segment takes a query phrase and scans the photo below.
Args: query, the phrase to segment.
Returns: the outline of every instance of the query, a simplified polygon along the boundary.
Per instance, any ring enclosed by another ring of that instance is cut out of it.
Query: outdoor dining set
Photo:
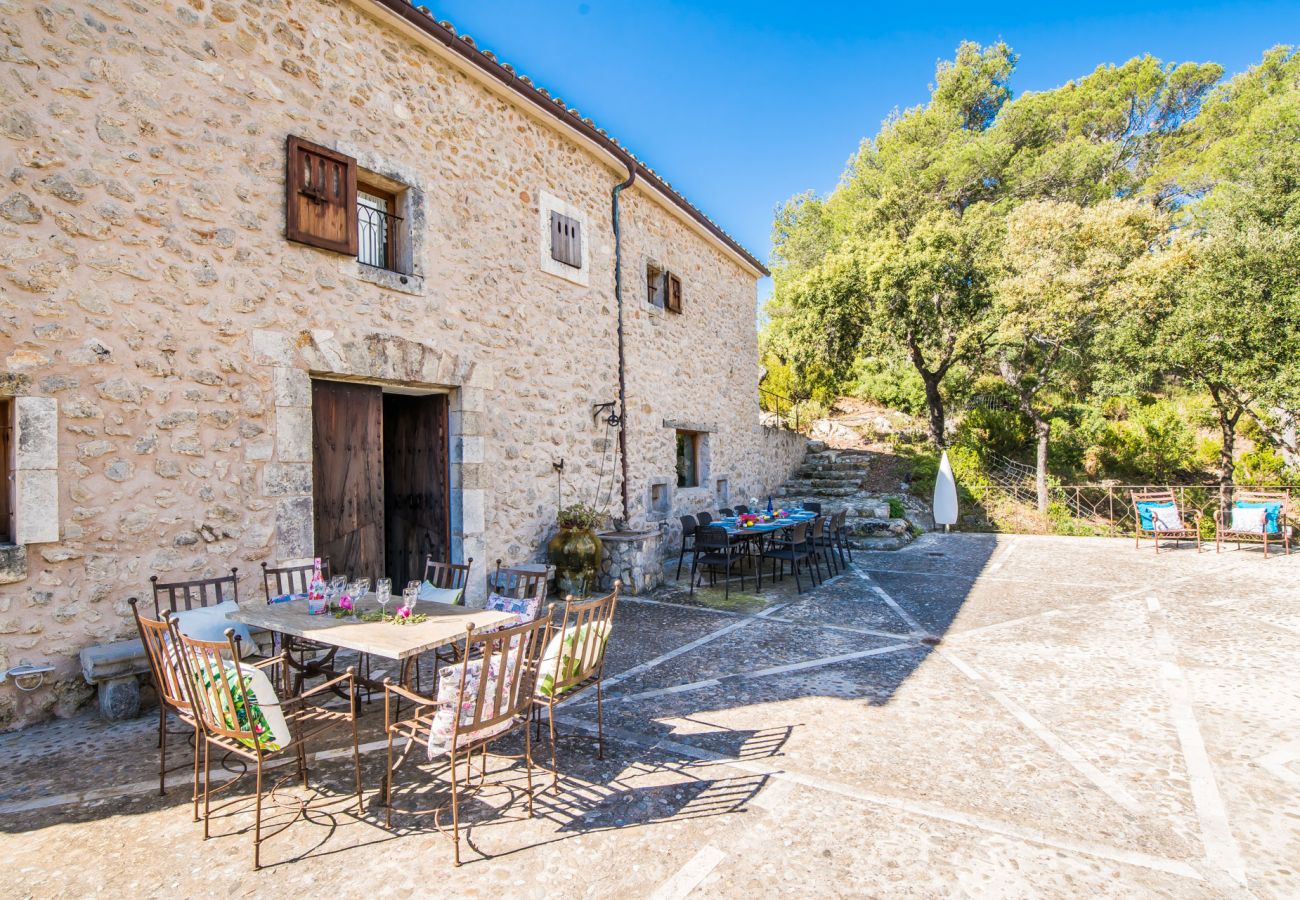
[[[387,752],[384,780],[377,790],[388,828],[401,793],[418,800],[418,788],[395,784],[395,771],[418,749],[445,768],[450,798],[433,809],[397,811],[432,813],[436,829],[444,832],[443,815],[450,814],[454,862],[460,864],[462,794],[474,781],[470,767],[478,768],[477,785],[485,783],[491,745],[509,735],[519,734],[526,777],[527,814],[533,815],[533,745],[545,717],[549,732],[552,790],[560,791],[554,709],[593,687],[597,711],[597,754],[603,758],[602,682],[605,656],[619,593],[619,583],[606,595],[548,604],[546,567],[494,568],[484,609],[468,609],[463,603],[475,561],[457,565],[428,558],[423,580],[409,584],[398,607],[389,612],[388,583],[330,578],[327,558],[262,567],[263,598],[241,603],[236,568],[223,577],[166,583],[152,577],[153,610],[130,600],[158,696],[159,794],[167,788],[167,741],[170,734],[183,734],[191,743],[193,817],[209,838],[213,815],[247,799],[222,797],[246,774],[254,775],[253,865],[260,868],[262,844],[314,808],[304,798],[288,801],[276,789],[296,779],[308,788],[309,742],[329,731],[350,736],[358,817],[366,815],[357,721],[363,706],[381,691]],[[288,813],[288,821],[264,824],[267,804]],[[432,661],[432,684],[421,685],[420,659]],[[276,769],[281,759],[290,764],[287,775]],[[170,721],[180,721],[180,732],[169,730]]]
[[[711,585],[716,585],[719,572],[724,578],[724,596],[728,598],[732,573],[739,576],[741,591],[745,589],[746,570],[752,571],[756,591],[762,591],[763,565],[770,563],[769,581],[783,578],[787,564],[795,578],[797,591],[803,592],[802,570],[814,585],[824,581],[823,564],[827,575],[837,574],[852,560],[847,523],[847,510],[824,514],[819,503],[807,502],[797,509],[761,512],[752,512],[748,506],[720,509],[717,521],[709,511],[680,517],[682,541],[676,576],[680,578],[683,561],[690,555],[690,594],[707,571]]]

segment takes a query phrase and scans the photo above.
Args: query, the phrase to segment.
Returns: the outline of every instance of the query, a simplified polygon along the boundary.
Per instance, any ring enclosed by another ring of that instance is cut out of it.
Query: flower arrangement
[[[602,516],[595,508],[585,503],[579,502],[558,510],[556,522],[560,529],[593,529],[599,522]]]
[[[404,606],[398,608],[392,616],[385,615],[382,610],[371,610],[357,614],[356,619],[362,622],[388,622],[399,625],[408,625],[419,624],[428,620],[427,616],[413,613],[408,607]],[[341,618],[351,617],[351,613],[340,610],[335,612],[335,618]]]
[[[760,517],[756,514],[743,514],[738,517],[738,524],[743,528],[750,528],[762,521]]]

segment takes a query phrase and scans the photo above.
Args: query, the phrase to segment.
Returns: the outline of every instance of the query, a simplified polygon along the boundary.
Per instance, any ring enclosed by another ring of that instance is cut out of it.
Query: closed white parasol
[[[942,456],[935,484],[933,500],[933,512],[935,523],[946,527],[957,523],[958,510],[956,486],[952,469],[945,450]]]

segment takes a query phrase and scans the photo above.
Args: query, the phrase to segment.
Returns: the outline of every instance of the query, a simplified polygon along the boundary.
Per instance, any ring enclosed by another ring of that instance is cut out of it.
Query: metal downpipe
[[[620,419],[618,438],[621,480],[622,520],[624,528],[630,520],[628,457],[627,452],[627,426],[628,416],[626,384],[626,367],[624,321],[624,305],[622,291],[620,208],[620,193],[633,185],[636,178],[636,163],[630,159],[624,159],[628,172],[628,178],[612,188],[612,221],[614,240],[614,283],[617,313],[618,390]]]

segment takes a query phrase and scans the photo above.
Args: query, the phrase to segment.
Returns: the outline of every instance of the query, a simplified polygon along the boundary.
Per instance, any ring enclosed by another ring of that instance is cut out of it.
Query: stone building
[[[758,425],[755,287],[764,266],[589,120],[428,15],[398,0],[0,0],[0,399],[5,483],[0,540],[0,671],[25,661],[56,666],[35,692],[0,684],[0,728],[71,710],[90,696],[75,661],[82,647],[133,636],[127,597],[148,594],[150,574],[169,581],[214,576],[238,566],[242,602],[262,602],[258,563],[332,553],[337,568],[402,569],[422,554],[515,562],[542,558],[558,504],[593,500],[619,528],[653,530],[677,515],[768,492],[787,476],[803,452],[798,437]]]

